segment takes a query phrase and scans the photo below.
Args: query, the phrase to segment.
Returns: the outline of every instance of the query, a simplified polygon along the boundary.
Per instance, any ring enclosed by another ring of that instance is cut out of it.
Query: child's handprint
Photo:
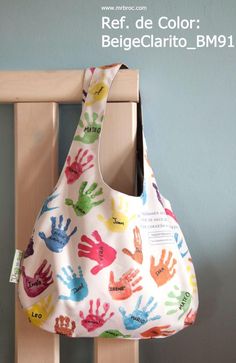
[[[143,185],[143,190],[141,196],[142,201],[143,205],[145,205],[147,201],[147,188],[146,181],[144,178]]]
[[[59,192],[58,194],[53,194],[47,197],[44,202],[40,212],[38,218],[44,213],[55,209],[60,208],[56,206],[54,207],[49,207],[48,204],[53,200],[59,196]]]
[[[75,321],[70,319],[68,316],[63,316],[61,315],[55,319],[55,323],[54,328],[55,333],[67,336],[72,337],[73,334],[76,327]]]
[[[142,243],[142,241],[139,228],[137,226],[133,229],[134,239],[134,245],[135,249],[133,254],[129,249],[125,248],[122,249],[123,253],[124,253],[129,256],[135,261],[140,264],[142,264],[143,260]]]
[[[186,316],[184,322],[184,326],[186,327],[190,326],[194,324],[196,318],[197,312],[193,312],[192,309],[191,309]]]
[[[167,337],[174,334],[177,331],[173,330],[166,330],[171,327],[169,326],[171,325],[164,325],[162,326],[158,326],[151,328],[140,334],[142,337],[147,338],[165,337]]]
[[[96,310],[94,315],[93,310],[93,300],[90,300],[90,305],[89,314],[85,317],[84,318],[84,314],[81,310],[80,313],[80,318],[82,319],[81,324],[89,332],[96,330],[98,328],[102,327],[114,314],[114,312],[111,312],[108,318],[104,319],[110,307],[109,303],[104,303],[103,306],[104,312],[101,314],[99,314],[100,301],[99,297],[96,302]]]
[[[118,330],[114,330],[110,329],[111,330],[107,330],[100,334],[99,337],[106,338],[118,338],[116,337],[128,338],[131,336],[129,335],[125,335]]]
[[[115,260],[116,256],[117,253],[115,249],[110,246],[103,241],[99,233],[95,230],[92,234],[94,238],[94,240],[90,239],[87,235],[82,235],[81,240],[84,244],[80,243],[78,245],[79,250],[78,253],[79,257],[86,257],[93,260],[97,262],[98,264],[91,269],[91,273],[96,275],[99,271],[108,266]]]
[[[91,162],[93,159],[93,155],[91,154],[88,155],[89,151],[88,149],[83,151],[83,150],[84,149],[80,148],[73,162],[71,164],[71,158],[69,155],[67,158],[67,166],[65,170],[66,177],[67,179],[67,183],[70,184],[74,183],[77,179],[79,179],[82,174],[83,173],[94,166]],[[88,166],[87,167],[87,168],[84,167]]]
[[[187,265],[187,270],[189,274],[189,282],[192,288],[192,292],[195,293],[197,292],[197,281],[194,269],[193,268],[192,259],[190,258],[188,258],[188,260],[190,263],[191,264]]]
[[[82,118],[79,122],[79,126],[81,127],[81,134],[75,136],[73,140],[79,141],[85,144],[90,144],[95,142],[98,138],[101,131],[101,124],[103,120],[104,116],[102,113],[99,117],[97,113],[93,112],[92,116],[92,120],[90,122],[90,117],[88,112],[85,112],[84,115],[85,120],[83,122]]]
[[[155,259],[152,255],[151,257],[150,264],[150,273],[157,285],[160,286],[164,285],[166,283],[175,275],[176,271],[174,268],[177,262],[176,259],[172,259],[172,263],[170,266],[172,256],[172,252],[170,251],[168,252],[168,256],[166,261],[164,261],[166,253],[166,249],[163,249],[162,252],[159,262],[156,266],[155,263]]]
[[[77,216],[82,216],[86,214],[94,207],[99,205],[104,202],[104,199],[98,200],[99,201],[94,201],[92,200],[103,193],[102,188],[100,188],[95,192],[96,187],[97,189],[98,183],[93,183],[85,192],[85,189],[88,183],[87,181],[83,181],[80,187],[79,193],[78,200],[74,203],[72,199],[67,199],[65,200],[65,204],[69,206],[72,206]]]
[[[88,90],[88,93],[91,98],[91,100],[86,102],[85,104],[88,106],[90,106],[99,101],[100,101],[105,98],[108,94],[109,88],[107,84],[102,80],[99,80],[98,82],[91,84]]]
[[[172,299],[175,299],[175,301],[166,301],[165,304],[167,306],[171,306],[175,307],[174,310],[171,310],[167,311],[167,314],[170,315],[175,313],[179,311],[181,313],[178,318],[178,320],[182,318],[182,317],[188,310],[191,304],[192,299],[192,295],[189,292],[185,291],[180,291],[178,287],[174,285],[174,289],[177,291],[179,291],[179,295],[176,295],[172,290],[168,295],[168,297]]]
[[[111,217],[107,219],[102,215],[98,215],[98,219],[103,222],[108,229],[113,232],[122,232],[127,229],[128,226],[131,220],[135,219],[135,214],[130,217],[128,215],[128,201],[127,201],[122,197],[120,197],[119,204],[117,208],[116,209],[115,201],[112,197],[111,204]]]
[[[24,258],[26,258],[34,254],[34,243],[33,236],[31,236],[29,243],[26,250],[25,250],[24,254]]]
[[[68,229],[71,222],[71,219],[68,218],[66,224],[63,229],[62,222],[63,224],[63,216],[61,215],[60,214],[58,227],[56,227],[56,217],[51,217],[51,224],[52,222],[51,231],[51,235],[47,238],[44,232],[39,232],[40,239],[44,240],[44,241],[47,247],[53,252],[61,252],[66,244],[69,242],[71,236],[76,233],[78,227],[74,227],[73,231],[68,235],[66,233]]]
[[[51,269],[51,265],[49,265],[44,271],[44,269],[47,264],[47,260],[45,258],[44,260],[36,271],[33,277],[27,276],[25,272],[25,266],[22,266],[22,271],[23,283],[26,294],[30,297],[35,297],[42,293],[45,289],[46,290],[49,285],[53,283],[52,273]]]
[[[62,268],[62,271],[64,274],[63,278],[60,274],[57,274],[57,278],[70,290],[70,295],[68,296],[63,295],[59,295],[59,300],[63,300],[82,301],[88,294],[88,287],[86,282],[83,276],[82,270],[80,266],[78,266],[79,274],[79,278],[73,270],[71,266],[67,266],[68,272],[67,271],[65,267]]]
[[[140,281],[141,281],[142,277],[137,277],[139,270],[135,270],[132,268],[122,275],[118,281],[114,281],[114,274],[112,270],[110,273],[110,279],[108,288],[110,293],[110,294],[114,300],[123,300],[128,298],[134,293],[141,290],[143,286],[137,286]]]
[[[123,320],[125,327],[127,330],[131,330],[138,329],[149,321],[156,320],[161,318],[161,316],[157,315],[151,318],[149,318],[150,313],[157,308],[157,303],[153,303],[155,304],[148,310],[147,309],[152,303],[154,299],[153,297],[150,297],[146,305],[142,308],[140,308],[141,303],[142,299],[142,294],[138,299],[134,310],[131,314],[127,315],[125,309],[122,307],[119,308],[120,313],[122,314]]]
[[[172,210],[168,208],[166,208],[161,197],[159,190],[156,184],[154,183],[152,183],[153,186],[156,191],[157,197],[159,201],[165,210],[166,215],[168,215],[174,219],[176,221],[177,221],[176,217]]]
[[[27,314],[29,321],[33,324],[39,327],[40,326],[45,322],[53,311],[54,309],[54,305],[52,305],[52,297],[53,296],[49,295],[48,296],[41,298],[39,302],[36,303],[30,307],[26,309],[25,310]]]
[[[184,258],[188,253],[188,249],[182,252],[181,249],[184,242],[183,237],[179,242],[179,235],[178,233],[174,233],[174,237],[178,247],[180,251],[182,257]]]

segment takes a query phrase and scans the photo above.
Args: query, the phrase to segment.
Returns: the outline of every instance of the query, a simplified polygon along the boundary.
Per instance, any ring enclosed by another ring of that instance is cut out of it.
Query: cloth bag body
[[[45,200],[36,220],[31,238],[25,251],[18,288],[18,294],[22,307],[31,323],[47,331],[74,337],[104,337],[134,339],[161,338],[172,335],[194,323],[198,307],[198,293],[193,263],[186,243],[169,201],[160,194],[153,171],[148,160],[147,149],[143,132],[140,102],[138,106],[137,147],[137,196],[128,195],[112,188],[103,181],[99,159],[99,151],[102,127],[109,89],[114,78],[122,65],[115,64],[107,66],[86,69],[84,78],[82,110],[80,120],[65,163],[55,188]]]

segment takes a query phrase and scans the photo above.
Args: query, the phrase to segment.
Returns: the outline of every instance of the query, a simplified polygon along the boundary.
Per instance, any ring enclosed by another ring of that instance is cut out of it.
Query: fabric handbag
[[[137,182],[137,195],[129,195],[114,189],[104,182],[101,172],[99,158],[100,139],[109,90],[113,80],[120,68],[128,68],[120,63],[112,65],[86,69],[84,77],[82,110],[80,120],[65,163],[55,188],[44,202],[36,220],[31,238],[24,253],[18,287],[18,294],[21,304],[31,323],[47,331],[72,337],[104,337],[134,339],[161,338],[172,335],[194,323],[198,307],[198,294],[195,273],[190,253],[169,201],[160,194],[153,171],[148,160],[142,122],[141,100],[138,104],[137,121]]]

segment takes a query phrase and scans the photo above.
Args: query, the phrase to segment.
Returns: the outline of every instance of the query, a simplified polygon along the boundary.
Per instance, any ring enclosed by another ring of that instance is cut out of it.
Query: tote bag
[[[24,254],[18,288],[19,299],[29,321],[36,326],[47,331],[74,337],[104,337],[134,339],[161,338],[172,335],[194,323],[198,306],[198,296],[196,278],[190,253],[169,201],[160,194],[153,171],[148,161],[147,152],[142,123],[141,102],[138,103],[137,122],[137,195],[129,195],[114,189],[105,183],[101,171],[99,157],[100,139],[109,90],[113,80],[120,68],[128,68],[120,63],[112,65],[86,69],[84,78],[82,110],[80,120],[61,174],[54,189],[44,202],[35,222],[32,235]]]

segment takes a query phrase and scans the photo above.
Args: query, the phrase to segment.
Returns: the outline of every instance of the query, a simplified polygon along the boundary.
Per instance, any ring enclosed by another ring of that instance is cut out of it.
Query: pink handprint
[[[99,233],[95,230],[92,234],[95,240],[90,239],[90,238],[85,235],[82,235],[81,240],[81,241],[85,243],[79,243],[78,246],[79,251],[78,252],[78,256],[81,257],[86,257],[93,260],[97,262],[98,264],[91,269],[91,273],[96,275],[99,271],[108,266],[115,260],[116,256],[117,253],[115,249],[110,246],[103,241]]]
[[[100,300],[99,297],[96,301],[96,310],[94,315],[93,310],[93,300],[90,300],[90,305],[89,314],[85,317],[84,318],[84,314],[81,310],[80,313],[80,318],[82,319],[81,324],[82,326],[86,328],[88,332],[94,331],[98,328],[102,327],[114,314],[112,311],[107,319],[105,319],[105,315],[106,315],[110,307],[109,303],[104,303],[103,306],[104,311],[100,316],[99,311],[100,304]]]
[[[39,295],[45,290],[46,290],[49,285],[53,283],[52,273],[51,269],[51,265],[49,265],[44,271],[44,268],[46,265],[48,261],[45,259],[36,271],[33,277],[27,276],[25,272],[25,268],[23,265],[22,268],[23,283],[26,294],[30,297],[35,297]]]
[[[89,165],[89,163],[94,159],[93,155],[88,155],[89,150],[88,149],[83,151],[83,150],[84,149],[80,148],[73,162],[71,164],[71,158],[69,155],[67,158],[67,166],[65,170],[65,172],[67,179],[67,184],[71,184],[77,180],[85,171],[93,167],[95,165],[91,164]],[[84,167],[88,166],[87,168]]]

